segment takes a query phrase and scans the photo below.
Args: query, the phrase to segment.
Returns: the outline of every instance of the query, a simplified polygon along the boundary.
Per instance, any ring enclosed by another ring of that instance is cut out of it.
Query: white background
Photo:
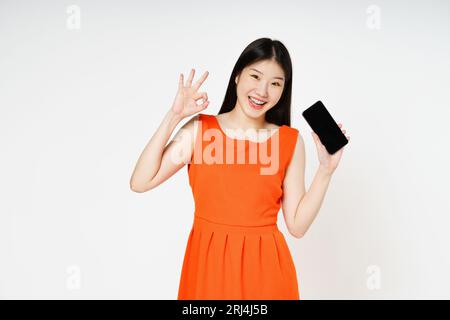
[[[277,222],[287,240],[296,265],[302,299],[353,299],[450,298],[449,204],[447,200],[449,175],[448,131],[450,67],[450,4],[446,1],[244,1],[121,1],[0,1],[0,298],[60,299],[99,298],[176,299],[183,256],[195,209],[185,167],[158,188],[139,195],[129,190],[129,180],[138,156],[160,123],[175,97],[180,71],[187,76],[192,66],[199,77],[206,69],[211,73],[202,88],[208,93],[211,103],[205,113],[218,114],[233,66],[245,46],[260,36],[282,41],[289,50],[293,64],[292,126],[299,129],[306,143],[306,188],[310,185],[318,165],[315,145],[301,111],[321,99],[338,122],[342,122],[351,140],[332,179],[319,215],[304,237],[296,240],[287,232],[281,210]],[[80,29],[72,29],[73,11],[66,11],[73,4],[80,10]],[[374,10],[380,13],[374,24]]]

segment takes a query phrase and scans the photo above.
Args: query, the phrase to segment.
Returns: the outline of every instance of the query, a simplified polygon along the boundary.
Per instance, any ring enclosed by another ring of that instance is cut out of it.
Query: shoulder
[[[291,127],[288,127],[290,131],[291,136],[292,136],[295,143],[295,149],[297,150],[303,148],[304,143],[303,138],[299,130],[295,128]]]
[[[196,135],[200,124],[203,129],[201,130],[205,130],[205,128],[208,128],[212,126],[214,122],[214,115],[210,114],[200,113],[198,113],[194,115],[184,124],[189,128],[193,130],[195,136]]]
[[[304,154],[304,142],[302,136],[299,131],[298,129],[286,125],[284,126],[285,130],[285,143],[288,149],[289,156],[289,160],[293,159],[294,158],[298,158],[303,152]]]
[[[199,113],[190,117],[188,121],[182,126],[185,127],[194,127],[195,122],[199,120],[202,120],[203,114]]]
[[[299,133],[299,130],[293,127],[291,127],[287,125],[283,125],[286,129],[286,131],[293,135],[295,135]]]
[[[207,119],[206,118],[208,115],[201,113],[199,113],[192,115],[181,127],[179,131],[181,135],[181,131],[189,131],[190,134],[194,134],[194,136],[197,134],[198,128],[199,123],[203,123],[203,121]]]
[[[194,124],[198,121],[206,121],[213,115],[210,115],[202,113],[197,113],[189,118],[189,119],[186,123],[186,125],[190,126],[194,126]]]
[[[292,140],[293,144],[302,138],[300,133],[299,130],[293,127],[291,127],[287,125],[283,125],[288,140]]]
[[[215,117],[219,117],[219,115],[216,116],[212,114],[200,113],[198,113],[197,116],[198,116],[198,120],[203,120],[207,121],[213,119]]]

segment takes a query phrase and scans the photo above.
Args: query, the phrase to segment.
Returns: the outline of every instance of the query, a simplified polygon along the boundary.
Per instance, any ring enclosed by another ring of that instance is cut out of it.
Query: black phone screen
[[[343,147],[348,143],[348,140],[342,132],[338,125],[333,118],[329,112],[321,101],[318,101],[301,113],[305,119],[314,132],[318,135],[322,143],[325,147],[329,154],[333,154]]]

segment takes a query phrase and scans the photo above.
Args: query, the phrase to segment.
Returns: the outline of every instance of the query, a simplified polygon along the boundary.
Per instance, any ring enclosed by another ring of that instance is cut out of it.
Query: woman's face
[[[248,66],[242,70],[241,74],[236,77],[238,105],[246,115],[253,117],[258,117],[266,112],[277,104],[283,92],[285,81],[285,76],[282,68],[274,60],[264,60]],[[262,105],[259,103],[264,102]]]

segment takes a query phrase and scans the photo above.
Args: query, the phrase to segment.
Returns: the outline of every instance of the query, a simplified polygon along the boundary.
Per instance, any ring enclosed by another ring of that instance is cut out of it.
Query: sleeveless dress
[[[187,243],[179,283],[178,300],[206,299],[229,300],[296,300],[300,299],[296,271],[287,243],[283,235],[277,226],[277,216],[280,209],[283,192],[282,185],[286,170],[294,151],[299,131],[286,125],[281,126],[266,140],[260,143],[258,139],[244,140],[231,138],[221,127],[215,116],[199,113],[193,156],[187,166],[189,181],[195,203],[194,219]],[[255,151],[261,149],[267,157],[254,157]]]

